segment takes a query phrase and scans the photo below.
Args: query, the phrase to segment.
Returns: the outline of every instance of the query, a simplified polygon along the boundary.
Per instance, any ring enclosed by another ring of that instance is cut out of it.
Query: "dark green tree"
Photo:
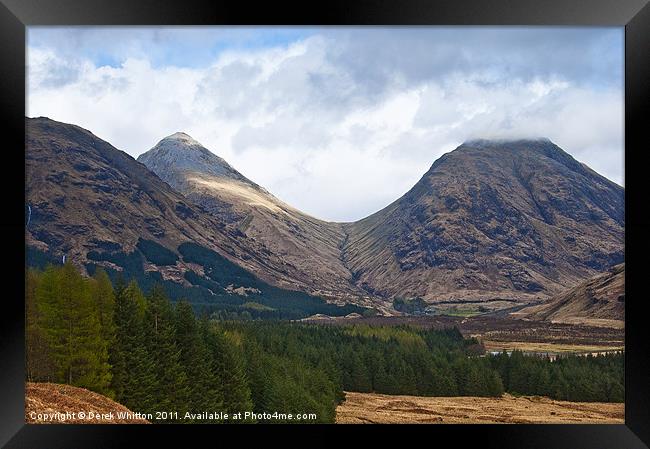
[[[147,350],[153,359],[155,366],[155,373],[159,389],[156,393],[156,409],[160,411],[175,411],[182,417],[191,407],[190,398],[190,390],[184,367],[181,363],[181,351],[176,342],[175,318],[172,306],[164,291],[160,285],[155,285],[147,297],[147,306],[144,317],[144,331]]]
[[[112,349],[113,371],[113,381],[112,385],[118,401],[135,412],[150,413],[156,411],[159,388],[155,362],[147,347],[144,322],[145,304],[144,297],[136,282],[133,281],[126,286],[120,286],[116,290],[116,296],[114,318],[116,329],[116,338]]]
[[[225,411],[232,413],[249,411],[253,410],[251,395],[246,376],[246,364],[240,342],[236,342],[232,336],[225,333],[218,328],[211,328],[209,323],[205,319],[201,324],[202,331],[212,355],[213,364],[212,368],[220,386],[223,397],[223,407]]]
[[[181,301],[176,304],[176,343],[181,352],[180,357],[189,385],[189,402],[195,412],[223,410],[223,398],[221,386],[218,379],[212,369],[214,362],[200,331],[191,305],[186,301]]]

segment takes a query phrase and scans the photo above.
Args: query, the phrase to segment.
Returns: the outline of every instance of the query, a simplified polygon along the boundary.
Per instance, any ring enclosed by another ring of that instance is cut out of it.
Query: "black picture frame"
[[[253,435],[271,438],[287,426],[239,426],[189,426],[25,425],[24,420],[24,300],[24,265],[16,261],[24,251],[24,201],[25,93],[25,27],[35,25],[434,25],[526,25],[625,26],[625,78],[626,290],[625,425],[463,425],[409,426],[302,426],[297,433],[294,426],[279,444],[313,442],[339,444],[342,433],[385,438],[395,434],[401,441],[416,444],[415,431],[419,440],[433,445],[452,440],[455,445],[471,442],[483,448],[643,448],[650,444],[650,359],[643,291],[650,220],[645,217],[648,190],[642,158],[647,150],[646,122],[650,115],[650,7],[647,0],[545,0],[465,0],[449,1],[413,0],[392,1],[388,0],[305,2],[296,5],[269,2],[253,5],[247,2],[196,0],[173,1],[137,0],[0,0],[0,119],[6,129],[1,138],[2,158],[6,163],[0,178],[3,196],[0,226],[5,256],[4,292],[0,317],[0,443],[10,448],[27,447],[132,447],[136,438],[149,446],[156,440],[168,443],[183,441],[186,447],[202,437],[225,445],[224,434],[236,438],[239,445],[248,445]]]

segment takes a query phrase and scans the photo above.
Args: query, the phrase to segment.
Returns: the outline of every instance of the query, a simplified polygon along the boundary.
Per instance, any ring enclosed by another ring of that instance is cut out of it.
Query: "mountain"
[[[178,174],[185,173],[200,173],[234,181],[238,181],[260,190],[260,188],[231,167],[226,161],[209,151],[187,134],[178,132],[163,139],[151,150],[139,156],[137,160],[145,165],[156,174],[160,173],[164,176],[159,176],[178,191],[183,187],[183,180]]]
[[[61,258],[64,253],[73,261],[85,261],[90,250],[132,251],[140,238],[159,241],[166,246],[173,246],[189,240],[214,248],[218,239],[225,242],[227,230],[199,214],[194,206],[135,160],[82,128],[53,121],[46,118],[27,119],[26,180],[26,199],[29,210],[29,222],[27,228],[28,242]],[[198,231],[211,228],[210,233]]]
[[[293,278],[291,266],[279,266],[262,246],[185,198],[143,165],[82,128],[44,118],[27,119],[26,178],[26,239],[28,264],[42,267],[48,262],[61,263],[64,258],[90,273],[101,265],[114,280],[121,274],[125,280],[135,278],[145,290],[157,282],[163,284],[173,298],[186,298],[196,303],[233,311],[250,313],[272,317],[302,317],[317,313],[341,315],[364,311],[358,307],[338,307],[325,303],[321,298],[307,294]]]
[[[616,327],[620,328],[624,326],[625,298],[625,264],[619,264],[604,273],[598,275],[554,297],[546,303],[525,308],[511,315],[528,320],[540,320],[564,323],[611,327]]]
[[[344,260],[353,273],[357,285],[389,297],[421,297],[428,301],[484,301],[498,299],[523,300],[549,296],[623,261],[624,239],[624,189],[580,163],[547,139],[502,141],[475,140],[467,142],[436,160],[428,171],[409,192],[382,210],[360,221],[344,225],[344,230],[348,236],[342,250]]]
[[[340,305],[348,303],[375,307],[387,314],[395,298],[420,298],[427,302],[524,302],[547,299],[623,261],[624,241],[624,189],[580,163],[547,139],[502,141],[472,140],[439,158],[409,192],[375,214],[354,223],[331,223],[316,219],[284,203],[183,132],[169,136],[138,158],[139,162],[79,127],[40,118],[27,120],[27,241],[34,264],[65,256],[90,272],[97,264],[116,272],[134,273],[146,286],[162,279],[175,297],[190,296],[196,303],[215,303],[242,308],[245,302],[265,302],[272,309],[290,307],[294,316],[303,316],[303,299],[310,313],[328,314],[318,297]],[[340,316],[364,310],[340,308],[333,311]]]
[[[222,222],[234,227],[243,233],[247,239],[257,242],[268,257],[270,264],[289,271],[299,286],[312,292],[330,297],[345,297],[358,298],[368,294],[351,282],[352,275],[341,259],[340,248],[346,237],[341,224],[322,221],[303,213],[280,200],[235,170],[223,160],[184,133],[177,133],[163,139],[153,148],[139,156],[137,160],[142,163],[190,201],[208,211]]]

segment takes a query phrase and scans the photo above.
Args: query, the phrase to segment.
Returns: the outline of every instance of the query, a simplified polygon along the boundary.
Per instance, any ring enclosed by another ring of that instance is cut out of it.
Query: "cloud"
[[[48,49],[30,48],[28,54],[30,72],[28,78],[32,87],[51,88],[58,88],[77,81],[83,68],[81,63],[68,61],[60,57],[53,51]]]
[[[83,29],[45,29],[28,32],[28,116],[46,116],[85,127],[135,157],[175,131],[185,131],[281,199],[320,218],[339,221],[360,219],[388,204],[411,188],[437,158],[470,138],[548,137],[578,159],[616,182],[622,183],[623,153],[622,31],[609,29],[571,29],[417,28],[230,30]]]

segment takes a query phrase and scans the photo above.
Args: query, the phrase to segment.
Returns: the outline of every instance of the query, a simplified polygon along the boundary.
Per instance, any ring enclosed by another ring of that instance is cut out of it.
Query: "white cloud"
[[[404,65],[374,67],[368,60],[370,55],[350,53],[354,45],[345,40],[314,36],[269,48],[226,50],[201,67],[178,67],[171,65],[154,65],[142,55],[126,58],[117,66],[103,66],[88,59],[62,56],[53,49],[30,47],[28,53],[28,116],[43,116],[80,125],[135,157],[153,146],[161,137],[183,130],[229,162],[242,173],[296,207],[323,219],[346,221],[362,218],[386,205],[405,193],[439,156],[473,137],[548,137],[578,159],[614,181],[622,184],[623,104],[621,85],[612,82],[593,87],[565,74],[509,75],[507,66],[482,63],[476,71],[467,69],[468,55],[463,53],[464,62],[445,72],[425,73],[426,61],[412,62],[401,55],[392,55]],[[454,59],[448,43],[441,54],[444,60]],[[361,63],[370,64],[362,77]],[[436,53],[432,53],[431,65],[437,64]],[[405,49],[383,48],[389,53]],[[420,59],[427,55],[418,51]]]

